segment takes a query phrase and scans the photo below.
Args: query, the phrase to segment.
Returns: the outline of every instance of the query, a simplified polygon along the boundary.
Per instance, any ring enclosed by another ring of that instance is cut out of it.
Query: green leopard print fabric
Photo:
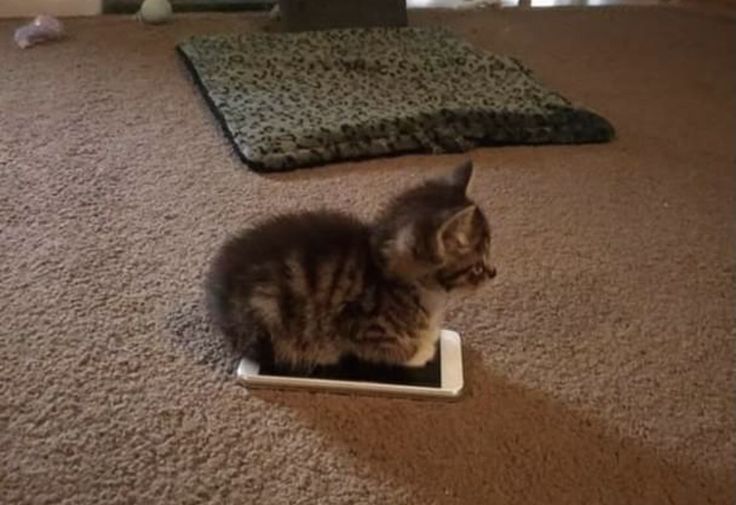
[[[604,118],[575,105],[541,85],[523,65],[513,58],[483,53],[444,30],[428,28],[370,28],[279,34],[219,35],[191,37],[177,48],[241,158],[256,171],[282,171],[341,160],[373,157],[412,152],[458,152],[485,145],[603,142],[613,138],[613,128]]]

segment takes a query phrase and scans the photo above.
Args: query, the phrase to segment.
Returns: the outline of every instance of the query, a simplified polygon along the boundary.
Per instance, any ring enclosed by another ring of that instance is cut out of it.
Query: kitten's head
[[[448,291],[460,288],[474,288],[496,275],[490,261],[491,232],[488,223],[482,212],[467,195],[473,172],[473,165],[469,161],[456,168],[449,176],[430,180],[397,196],[378,219],[374,236],[374,246],[386,272],[390,275],[414,283],[418,283],[429,289],[443,289]]]

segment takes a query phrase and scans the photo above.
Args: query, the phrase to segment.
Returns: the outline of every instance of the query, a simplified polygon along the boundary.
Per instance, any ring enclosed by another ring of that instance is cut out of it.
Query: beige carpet
[[[330,205],[369,216],[395,191],[456,163],[462,156],[415,156],[346,164],[267,178],[243,170],[174,53],[174,42],[189,34],[259,27],[264,18],[220,15],[182,18],[165,28],[142,27],[126,18],[70,20],[68,41],[26,51],[16,50],[9,41],[15,22],[0,22],[0,266],[2,329],[0,364],[0,502],[11,504],[253,503],[264,504],[725,504],[734,502],[734,169],[736,28],[733,19],[672,10],[625,9],[585,11],[497,11],[414,14],[415,24],[446,24],[485,49],[520,56],[549,85],[601,112],[616,125],[620,139],[604,146],[481,149],[470,153],[478,168],[476,194],[495,224],[498,279],[483,295],[454,305],[447,325],[465,335],[467,397],[457,404],[274,392],[247,395],[193,346],[181,346],[173,327],[208,336],[196,308],[203,269],[225,234],[273,212]]]

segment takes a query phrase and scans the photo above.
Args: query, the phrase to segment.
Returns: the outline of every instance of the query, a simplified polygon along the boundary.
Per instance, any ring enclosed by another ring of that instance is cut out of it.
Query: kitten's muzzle
[[[495,278],[497,274],[497,271],[495,267],[491,267],[486,270],[486,275],[489,280]]]

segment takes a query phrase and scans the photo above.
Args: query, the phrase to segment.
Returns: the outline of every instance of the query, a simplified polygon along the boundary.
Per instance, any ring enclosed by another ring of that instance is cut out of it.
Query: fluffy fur
[[[206,284],[211,317],[240,353],[256,360],[263,359],[268,352],[276,362],[294,367],[309,367],[332,364],[349,354],[370,362],[423,367],[434,355],[447,295],[455,290],[476,287],[496,274],[490,263],[490,230],[484,214],[468,196],[467,191],[473,172],[472,164],[468,162],[454,170],[449,176],[429,181],[400,195],[391,202],[373,223],[365,223],[350,215],[327,211],[301,213],[275,217],[243,232],[225,243],[213,261]]]

